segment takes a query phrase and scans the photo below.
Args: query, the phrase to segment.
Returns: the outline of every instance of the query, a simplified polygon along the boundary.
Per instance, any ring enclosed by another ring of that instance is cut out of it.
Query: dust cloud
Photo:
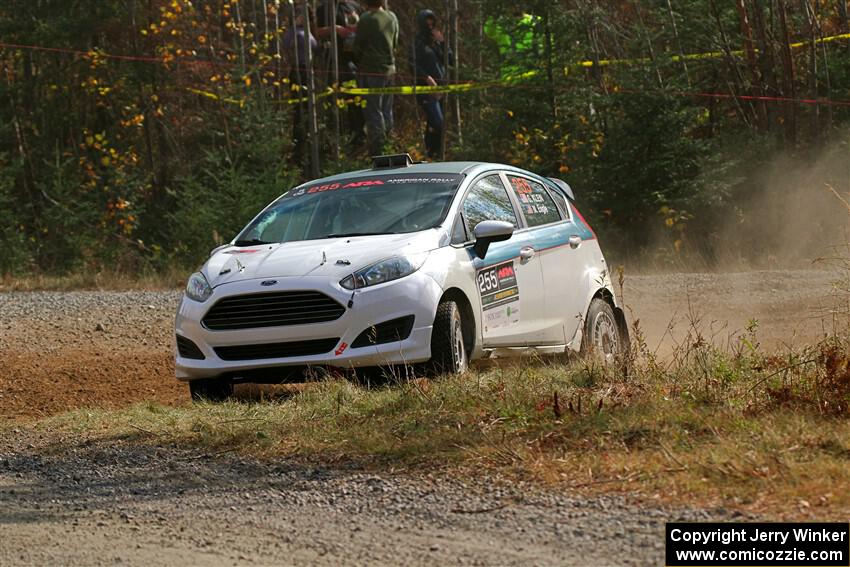
[[[850,236],[850,208],[838,198],[831,188],[850,204],[850,147],[845,139],[821,151],[815,156],[800,156],[780,155],[748,175],[748,180],[742,184],[743,193],[736,206],[731,209],[716,236],[717,271],[747,267],[760,269],[825,267],[819,260],[847,253],[846,245]]]
[[[748,328],[755,329],[759,342],[770,350],[782,350],[816,342],[829,334],[850,332],[847,314],[850,300],[850,134],[814,155],[782,155],[747,172],[739,187],[737,203],[717,227],[709,227],[704,234],[688,234],[691,257],[665,266],[651,260],[640,266],[626,265],[626,278],[622,293],[630,321],[639,320],[649,346],[667,353],[695,330],[716,344],[734,348]],[[694,254],[700,248],[709,254]],[[669,234],[663,244],[669,248]]]

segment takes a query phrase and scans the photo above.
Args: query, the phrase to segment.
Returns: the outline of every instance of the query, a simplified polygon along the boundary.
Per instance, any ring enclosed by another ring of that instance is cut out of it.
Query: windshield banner
[[[360,189],[381,186],[420,185],[450,185],[459,183],[462,175],[454,174],[418,174],[414,175],[396,174],[394,175],[379,175],[342,180],[302,186],[294,189],[284,196],[289,197],[297,197],[305,195],[348,189]]]

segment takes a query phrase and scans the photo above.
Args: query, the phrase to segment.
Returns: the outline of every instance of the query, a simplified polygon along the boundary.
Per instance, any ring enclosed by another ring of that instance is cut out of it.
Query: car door
[[[530,243],[539,259],[543,275],[545,320],[542,328],[547,340],[565,344],[571,340],[585,315],[588,281],[588,274],[585,257],[579,250],[582,244],[581,233],[573,222],[569,210],[562,210],[555,202],[545,186],[533,178],[512,172],[505,175],[508,184],[518,201],[529,236]]]
[[[493,172],[474,181],[464,198],[460,212],[460,225],[455,227],[455,240],[462,240],[466,244],[475,274],[480,300],[483,342],[483,347],[536,345],[545,342],[542,326],[544,304],[542,269],[539,260],[529,253],[531,242],[523,226],[501,176]],[[496,220],[509,222],[517,228],[509,240],[491,243],[484,259],[478,258],[471,249],[474,227],[483,220]]]

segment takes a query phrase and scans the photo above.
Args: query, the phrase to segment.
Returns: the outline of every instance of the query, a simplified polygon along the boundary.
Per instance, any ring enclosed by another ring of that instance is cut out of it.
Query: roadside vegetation
[[[693,330],[668,356],[660,357],[649,350],[636,326],[629,370],[601,367],[584,360],[527,359],[477,367],[462,376],[435,379],[395,376],[382,385],[370,385],[321,373],[302,387],[256,388],[227,403],[171,407],[144,403],[114,412],[87,408],[41,421],[35,427],[110,441],[196,447],[201,454],[217,455],[232,452],[265,458],[301,458],[323,463],[341,461],[396,470],[433,468],[477,474],[483,471],[529,478],[579,491],[622,491],[669,503],[728,506],[800,517],[839,517],[850,509],[850,376],[850,342],[835,336],[813,346],[772,355],[762,352],[758,342],[755,321],[747,332],[720,346]]]
[[[50,290],[58,291],[79,290],[139,290],[182,289],[186,283],[186,274],[191,273],[196,266],[188,264],[182,265],[170,266],[157,270],[146,269],[141,271],[129,271],[118,268],[98,268],[94,267],[61,275],[52,275],[41,273],[14,276],[10,274],[0,276],[0,292]]]

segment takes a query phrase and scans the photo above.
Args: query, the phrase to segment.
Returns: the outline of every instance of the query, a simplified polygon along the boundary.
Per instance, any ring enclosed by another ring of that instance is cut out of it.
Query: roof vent
[[[398,154],[375,156],[372,157],[373,161],[373,169],[407,167],[415,163],[407,152],[402,154]]]

